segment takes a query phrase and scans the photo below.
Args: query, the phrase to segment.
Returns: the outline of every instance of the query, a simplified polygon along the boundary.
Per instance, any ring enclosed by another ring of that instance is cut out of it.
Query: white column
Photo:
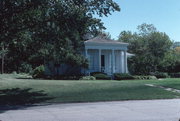
[[[128,73],[127,70],[127,51],[124,51],[124,73]]]
[[[112,74],[115,73],[115,52],[113,48],[112,53]]]
[[[99,49],[99,72],[101,72],[101,49]]]
[[[123,57],[124,59],[123,55],[123,51],[120,51],[120,72],[123,73],[124,73],[124,68]]]
[[[108,73],[111,74],[112,72],[111,73],[112,67],[112,54],[110,50],[109,53],[109,64]]]
[[[85,49],[85,57],[88,58],[88,49]]]

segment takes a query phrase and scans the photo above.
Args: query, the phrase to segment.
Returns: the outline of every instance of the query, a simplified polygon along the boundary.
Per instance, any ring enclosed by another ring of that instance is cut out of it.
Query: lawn
[[[180,94],[167,91],[159,88],[151,87],[146,86],[145,84],[152,84],[175,88],[180,90],[180,79],[176,79],[154,80],[138,80],[118,81],[114,81],[110,80],[104,81],[100,80],[92,81],[88,81],[70,80],[66,81],[58,80],[41,80],[27,79],[20,77],[23,79],[17,79],[18,75],[0,75],[0,105],[16,105],[21,104],[44,103],[57,103],[80,102],[86,102],[105,101],[109,101],[130,100],[134,100],[157,99],[162,99],[179,98]]]
[[[172,88],[180,90],[180,78],[175,78],[177,79],[167,79],[162,81],[158,81],[151,83],[153,84],[161,86],[166,87]]]

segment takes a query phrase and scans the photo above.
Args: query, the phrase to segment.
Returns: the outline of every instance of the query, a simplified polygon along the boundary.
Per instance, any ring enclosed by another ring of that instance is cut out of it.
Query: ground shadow
[[[0,90],[0,113],[5,112],[3,111],[15,109],[22,108],[30,106],[33,106],[35,104],[40,104],[48,100],[54,99],[53,98],[48,96],[44,91],[34,91],[30,88],[24,89],[16,88],[12,88],[14,89],[8,89]]]
[[[18,79],[29,80],[33,80],[33,78],[31,77],[17,77],[14,79]]]

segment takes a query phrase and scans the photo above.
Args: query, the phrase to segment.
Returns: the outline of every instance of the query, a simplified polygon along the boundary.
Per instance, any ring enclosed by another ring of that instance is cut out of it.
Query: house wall
[[[88,73],[95,72],[99,72],[99,50],[97,49],[89,49],[88,48],[87,55],[89,62],[89,66]],[[116,50],[115,53],[115,73],[124,73],[124,55],[122,51],[118,50]],[[102,53],[100,54],[105,56],[105,68],[104,72],[110,75],[111,75],[112,71],[112,50],[103,50],[100,52]]]

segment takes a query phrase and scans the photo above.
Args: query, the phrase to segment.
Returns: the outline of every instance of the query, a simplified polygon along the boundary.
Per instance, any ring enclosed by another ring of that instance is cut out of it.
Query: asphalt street
[[[0,108],[0,120],[3,121],[179,121],[180,117],[180,99],[172,99],[168,100],[153,100],[131,101],[120,101],[106,102],[84,103],[59,104],[46,105],[42,106],[24,107],[16,107],[16,109],[14,109],[4,110]]]

